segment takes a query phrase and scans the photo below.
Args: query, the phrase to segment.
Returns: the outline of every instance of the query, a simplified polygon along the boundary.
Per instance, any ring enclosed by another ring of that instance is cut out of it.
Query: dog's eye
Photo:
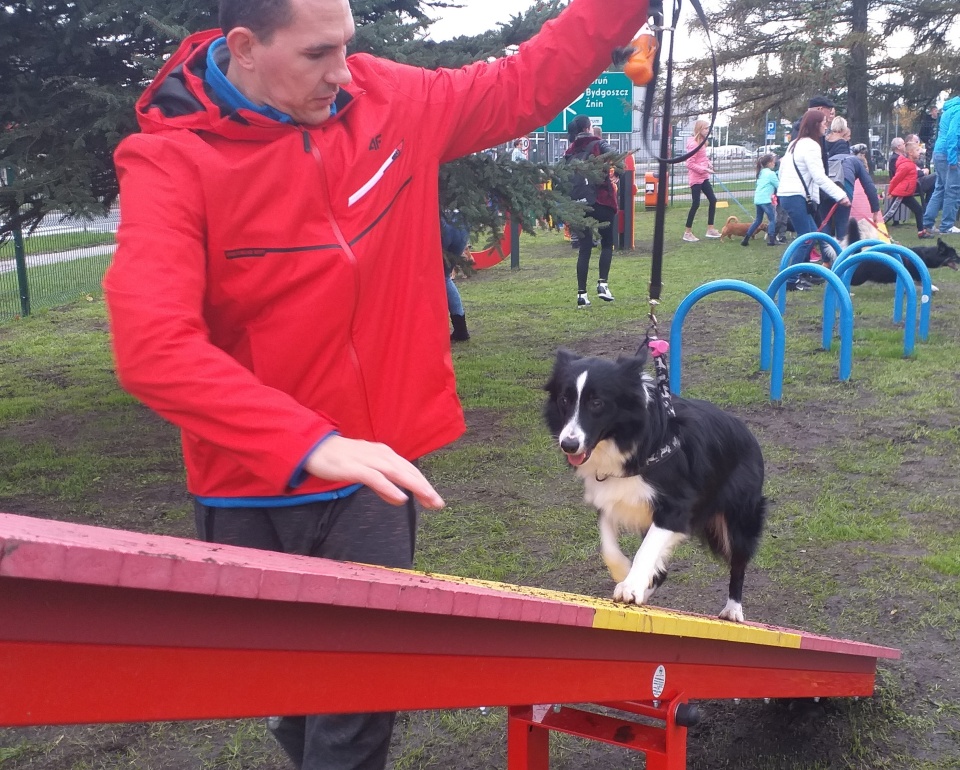
[[[595,412],[603,409],[604,405],[603,400],[596,398],[590,400],[589,405],[591,410]]]
[[[565,395],[561,395],[558,400],[559,406],[564,409],[568,407],[570,403],[569,397]]]

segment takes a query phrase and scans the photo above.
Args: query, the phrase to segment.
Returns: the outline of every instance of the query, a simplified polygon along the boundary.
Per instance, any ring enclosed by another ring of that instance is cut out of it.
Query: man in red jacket
[[[123,140],[116,153],[122,215],[115,260],[105,280],[118,376],[125,388],[181,429],[189,490],[195,496],[198,532],[209,541],[400,567],[411,566],[418,504],[438,509],[444,502],[416,467],[417,459],[457,439],[465,428],[452,369],[440,259],[437,183],[439,164],[528,133],[571,103],[647,20],[644,0],[610,11],[606,0],[576,0],[512,57],[455,70],[428,71],[362,55],[345,56],[355,28],[347,0],[221,0],[220,29],[194,34],[172,56],[136,105],[142,131]],[[285,749],[301,768],[383,768],[393,722],[393,714],[282,718],[270,724]]]

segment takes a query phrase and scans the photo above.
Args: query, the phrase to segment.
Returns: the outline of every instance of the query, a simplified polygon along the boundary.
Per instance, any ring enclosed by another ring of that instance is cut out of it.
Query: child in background
[[[772,153],[766,153],[757,160],[757,180],[754,198],[754,203],[756,207],[756,216],[754,221],[750,226],[741,244],[745,247],[749,246],[751,239],[761,224],[765,214],[767,219],[767,245],[776,246],[776,215],[773,203],[773,197],[777,190],[779,182],[778,176],[774,170],[778,158]]]
[[[681,240],[688,242],[696,242],[700,240],[692,232],[693,222],[700,204],[701,193],[707,198],[709,206],[708,211],[708,227],[706,233],[706,238],[721,238],[721,233],[714,226],[716,203],[716,198],[709,180],[714,170],[707,155],[706,143],[686,161],[691,192],[691,207],[687,217],[685,231]],[[708,121],[701,119],[695,122],[692,136],[687,141],[685,150],[690,151],[705,141],[710,131],[710,125]]]
[[[910,141],[905,144],[905,154],[898,157],[894,175],[889,183],[888,192],[889,197],[887,213],[891,213],[898,203],[902,202],[914,215],[919,239],[935,237],[923,229],[923,210],[919,202],[915,197],[919,187],[918,176],[924,170],[917,165],[920,155],[920,148],[919,143]]]

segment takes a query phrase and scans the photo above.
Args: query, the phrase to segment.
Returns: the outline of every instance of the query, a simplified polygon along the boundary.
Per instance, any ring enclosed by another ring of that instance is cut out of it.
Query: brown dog
[[[730,216],[727,220],[721,231],[721,241],[724,239],[737,237],[741,238],[745,237],[750,226],[750,223],[741,223],[736,216]],[[767,223],[763,222],[753,234],[754,239],[761,232],[766,233],[767,227]]]

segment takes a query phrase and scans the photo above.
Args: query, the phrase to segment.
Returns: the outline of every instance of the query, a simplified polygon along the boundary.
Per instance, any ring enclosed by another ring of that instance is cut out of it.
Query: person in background
[[[608,174],[607,178],[598,183],[582,178],[571,190],[571,199],[586,204],[586,215],[597,220],[600,249],[598,272],[597,296],[608,303],[614,301],[608,282],[612,257],[615,226],[619,204],[616,189]],[[593,134],[589,116],[579,114],[570,123],[568,130],[569,145],[564,156],[564,161],[583,160],[613,152],[609,144]],[[578,287],[577,308],[587,307],[591,304],[587,294],[587,280],[594,241],[593,228],[576,229],[571,227],[571,233],[576,237],[578,245],[577,278]]]
[[[920,155],[920,147],[918,142],[907,141],[904,148],[905,154],[899,157],[894,174],[888,186],[888,211],[892,211],[895,207],[901,203],[909,209],[914,215],[917,228],[917,237],[921,239],[935,237],[923,229],[923,210],[919,202],[915,197],[919,187],[919,175],[923,170],[917,165]]]
[[[960,233],[960,229],[955,226],[956,217],[960,203],[960,96],[954,96],[944,104],[938,126],[937,138],[933,150],[932,159],[936,174],[936,183],[924,213],[923,222],[924,231],[933,233],[937,215],[942,212],[939,230],[939,234],[943,235]]]
[[[897,164],[900,158],[905,155],[905,140],[901,137],[895,137],[891,142],[891,152],[889,157],[887,166],[888,176],[892,179],[895,173]]]
[[[777,191],[779,179],[774,169],[778,160],[776,155],[772,153],[766,153],[757,160],[757,178],[754,199],[756,210],[756,216],[754,221],[750,226],[741,244],[745,247],[749,246],[753,235],[760,226],[765,214],[768,222],[766,243],[770,246],[776,246],[776,214],[773,202],[773,198]]]
[[[799,238],[818,229],[813,216],[823,197],[830,197],[844,207],[851,204],[846,192],[827,177],[821,155],[821,140],[825,132],[826,117],[823,111],[811,107],[805,114],[799,125],[797,138],[790,143],[780,165],[778,195],[778,202],[787,212]],[[788,291],[803,291],[811,288],[811,283],[805,279],[793,278],[786,283]],[[790,261],[790,265],[809,260],[809,252],[799,248]],[[821,196],[821,191],[825,192],[827,196]]]
[[[829,225],[836,239],[842,241],[847,235],[849,219],[852,215],[853,202],[859,189],[861,195],[868,203],[867,218],[876,223],[882,222],[881,205],[878,192],[866,165],[864,156],[855,155],[846,140],[832,142],[830,146],[830,155],[828,159],[828,173],[831,179],[843,188],[851,202],[851,207],[837,206]],[[865,153],[867,145],[857,145]],[[843,118],[834,118],[834,124]]]
[[[142,132],[125,137],[115,152],[122,215],[113,260],[104,281],[117,375],[124,389],[179,427],[198,534],[209,542],[407,569],[413,566],[419,508],[440,509],[445,502],[418,467],[419,459],[455,441],[466,429],[452,365],[444,289],[438,275],[440,250],[438,171],[442,163],[513,140],[550,120],[576,99],[647,20],[647,2],[625,3],[612,14],[606,0],[573,0],[508,58],[432,71],[348,51],[356,29],[348,0],[220,0],[220,28],[192,34],[170,56],[135,106]],[[267,724],[299,770],[384,770],[396,715],[384,712],[283,716]],[[291,690],[302,687],[303,671],[290,669]],[[323,679],[305,684],[322,694]]]
[[[701,193],[708,200],[708,224],[706,232],[706,238],[721,238],[721,234],[714,225],[717,200],[710,182],[710,177],[713,173],[713,167],[706,150],[706,140],[710,131],[710,123],[706,120],[700,119],[695,122],[692,136],[686,141],[686,152],[693,150],[699,145],[703,144],[686,162],[691,193],[691,207],[687,215],[685,230],[681,240],[688,242],[696,242],[700,240],[692,232],[693,223],[700,204]]]
[[[932,151],[936,140],[939,111],[936,106],[932,106],[925,110],[921,118],[918,130],[918,137],[924,149],[924,155],[926,162],[926,167],[929,171],[932,159]]]
[[[851,135],[846,119],[838,115],[831,121],[829,129],[825,137],[824,143],[827,153],[828,161],[830,156],[843,153],[849,154],[849,142]]]
[[[520,139],[516,139],[513,143],[513,147],[511,151],[511,162],[519,162],[526,159],[522,149],[522,142]]]
[[[465,318],[465,312],[459,291],[453,279],[453,274],[457,259],[462,259],[469,245],[469,232],[458,210],[440,212],[441,243],[448,309],[453,329],[450,338],[452,342],[468,341],[470,337]]]

